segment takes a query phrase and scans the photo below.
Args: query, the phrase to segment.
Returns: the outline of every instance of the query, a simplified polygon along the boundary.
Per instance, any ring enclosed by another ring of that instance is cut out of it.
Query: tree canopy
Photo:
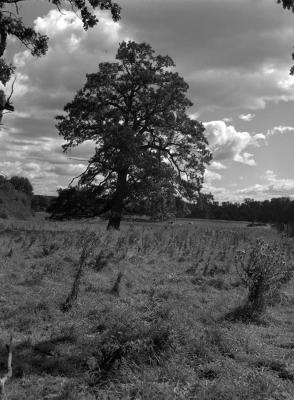
[[[14,66],[6,61],[3,57],[4,52],[7,46],[7,41],[9,36],[15,36],[24,46],[28,48],[33,56],[42,56],[47,52],[48,46],[48,37],[37,32],[31,27],[25,25],[22,18],[19,14],[19,7],[26,0],[0,0],[0,82],[5,86],[9,80],[14,71]],[[95,9],[110,10],[113,20],[116,21],[120,19],[120,6],[111,0],[48,0],[48,2],[53,4],[59,9],[64,6],[69,6],[75,11],[79,12],[81,16],[85,30],[94,26],[99,22],[95,13]],[[13,110],[11,104],[3,102],[3,90],[0,90],[0,124],[3,109]]]
[[[293,13],[294,11],[294,0],[277,0],[278,3],[283,5],[284,10],[285,9],[292,10]]]
[[[16,176],[14,176],[9,179],[9,182],[13,185],[16,190],[21,191],[25,193],[29,196],[31,197],[33,194],[33,187],[31,183],[28,178],[24,177]]]
[[[151,189],[150,183],[159,181],[169,185],[177,195],[191,201],[195,200],[202,185],[205,166],[211,159],[211,153],[208,147],[203,125],[188,116],[187,109],[193,105],[186,95],[189,86],[180,75],[174,71],[175,64],[169,56],[156,55],[149,44],[130,41],[120,43],[116,57],[117,62],[101,63],[97,72],[87,75],[85,84],[72,101],[65,106],[65,115],[57,116],[59,132],[67,142],[63,147],[65,151],[89,140],[93,142],[95,153],[89,161],[87,169],[80,177],[80,184],[95,184],[103,187],[108,196],[107,209],[111,210],[109,227],[119,228],[124,203],[128,196],[146,196]]]

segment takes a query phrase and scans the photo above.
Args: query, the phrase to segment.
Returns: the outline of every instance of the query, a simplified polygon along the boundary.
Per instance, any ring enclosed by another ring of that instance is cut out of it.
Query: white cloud
[[[267,170],[264,177],[267,181],[272,182],[276,181],[276,174],[271,170]]]
[[[259,134],[255,135],[250,135],[250,133],[246,132],[237,131],[235,127],[231,125],[226,125],[225,121],[212,121],[203,123],[206,129],[206,133],[215,161],[220,162],[231,160],[252,166],[256,165],[252,154],[245,151],[249,146],[258,146],[263,138],[263,135]]]
[[[245,152],[241,154],[236,154],[235,159],[235,161],[237,161],[244,164],[251,166],[255,166],[256,164],[256,163],[253,157],[255,156],[251,153]]]
[[[220,162],[216,161],[212,161],[210,165],[210,168],[213,169],[218,170],[222,170],[228,168],[225,165]]]
[[[280,134],[293,133],[294,131],[294,127],[288,126],[277,126],[267,131],[267,136],[271,136],[276,134]]]
[[[208,169],[206,169],[204,176],[204,182],[207,184],[209,184],[214,181],[218,181],[222,179],[222,178],[221,174],[215,172]]]
[[[257,147],[261,144],[259,143],[266,141],[266,135],[265,135],[261,133],[256,133],[258,134],[254,134],[253,139],[255,142]]]
[[[257,199],[264,199],[274,197],[288,197],[294,196],[294,180],[286,178],[278,178],[276,174],[271,170],[267,170],[264,176],[265,183],[259,184],[255,184],[246,188],[241,189],[237,192],[239,196],[245,197],[250,196]]]
[[[5,116],[3,122],[8,126],[1,129],[0,169],[7,175],[16,174],[28,177],[32,182],[36,193],[55,193],[58,186],[67,186],[71,178],[81,173],[87,164],[82,160],[87,160],[94,152],[94,143],[86,143],[73,150],[69,155],[63,155],[61,146],[64,142],[60,138],[56,129],[54,117],[62,112],[64,105],[73,98],[76,91],[82,87],[85,80],[85,74],[97,71],[99,62],[115,60],[115,55],[119,42],[130,36],[122,27],[120,22],[116,23],[112,21],[111,16],[107,13],[97,13],[100,22],[92,29],[85,31],[81,20],[74,12],[64,10],[60,12],[55,9],[50,11],[45,16],[37,18],[34,23],[36,30],[49,36],[49,47],[46,55],[39,58],[33,57],[28,50],[18,51],[14,56],[14,62],[17,68],[17,79],[14,86],[13,100],[17,112]]]
[[[247,113],[249,114],[240,114],[239,117],[241,120],[248,122],[250,122],[254,119],[255,115],[256,114]]]
[[[198,120],[199,118],[199,113],[198,112],[194,112],[196,113],[189,114],[189,117],[193,120]]]

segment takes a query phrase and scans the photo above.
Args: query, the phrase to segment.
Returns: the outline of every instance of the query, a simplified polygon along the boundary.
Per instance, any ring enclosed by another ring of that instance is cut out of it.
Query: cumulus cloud
[[[52,194],[56,194],[56,188],[60,186],[67,186],[71,177],[79,175],[86,168],[86,162],[79,157],[82,155],[90,156],[90,147],[84,150],[84,154],[74,151],[70,154],[65,155],[62,151],[61,145],[64,142],[60,139],[46,137],[37,139],[19,139],[15,134],[13,128],[1,130],[0,140],[2,144],[0,151],[0,169],[1,173],[8,176],[17,175],[24,176],[30,179],[33,184],[35,193]],[[94,149],[92,145],[91,149],[93,154]]]
[[[100,22],[96,27],[84,32],[80,18],[69,10],[63,10],[60,14],[56,9],[40,13],[31,8],[32,15],[40,15],[33,24],[39,32],[48,34],[50,38],[48,54],[40,58],[33,58],[27,50],[17,47],[18,43],[11,43],[15,53],[14,62],[17,67],[17,80],[15,84],[14,103],[17,112],[5,117],[4,121],[9,127],[9,135],[1,140],[1,163],[18,162],[23,171],[32,174],[30,168],[50,173],[50,181],[47,185],[51,192],[59,185],[66,185],[66,176],[64,171],[68,168],[67,182],[78,170],[79,160],[69,160],[60,152],[61,141],[54,126],[54,117],[82,86],[85,80],[85,74],[96,71],[100,62],[113,61],[118,43],[129,38],[150,43],[159,54],[169,54],[175,61],[177,70],[190,85],[189,96],[196,106],[190,112],[196,120],[203,111],[207,111],[205,120],[215,120],[206,124],[208,138],[214,154],[214,160],[209,170],[214,172],[223,169],[228,161],[234,161],[246,165],[256,165],[253,148],[264,142],[266,135],[291,132],[293,127],[275,127],[265,135],[239,131],[232,123],[232,117],[218,121],[224,116],[251,116],[271,102],[276,103],[294,100],[294,77],[289,77],[290,57],[290,47],[294,36],[293,17],[290,13],[283,13],[281,8],[275,2],[247,0],[196,0],[151,0],[139,2],[135,0],[119,0],[123,10],[122,20],[115,24],[107,13],[97,13]],[[77,150],[76,158],[86,159],[93,146],[89,143]],[[215,188],[216,192],[225,196],[226,188]],[[49,2],[36,2],[36,8],[46,6]],[[34,175],[34,186],[43,181]],[[62,170],[54,169],[55,159]],[[0,166],[9,170],[11,163]],[[31,7],[28,1],[27,18]],[[42,152],[46,153],[46,159],[42,159]],[[244,110],[248,110],[248,114],[243,114]],[[210,111],[216,111],[215,117]],[[178,28],[174,29],[175,20]],[[67,162],[61,163],[63,157]]]
[[[264,199],[274,197],[288,197],[294,196],[294,180],[286,178],[280,178],[271,170],[267,170],[263,178],[266,182],[259,184],[255,184],[246,188],[244,188],[238,191],[238,195],[245,197],[249,196],[253,197],[257,199]]]
[[[239,117],[241,120],[248,122],[250,122],[254,119],[255,115],[256,114],[247,113],[249,114],[240,114]]]
[[[220,162],[231,160],[252,166],[257,165],[252,154],[245,150],[250,146],[258,146],[263,138],[263,135],[258,134],[256,135],[252,135],[248,132],[244,132],[238,131],[233,125],[228,125],[223,121],[213,121],[209,122],[205,122],[204,125],[206,129],[206,133],[215,161]]]
[[[212,161],[210,165],[210,168],[216,170],[222,170],[228,168],[225,165],[220,162],[216,161]]]
[[[268,170],[262,177],[265,182],[257,183],[239,189],[236,184],[233,184],[228,187],[216,186],[217,179],[204,181],[203,191],[207,193],[213,193],[215,200],[220,202],[225,201],[242,202],[244,199],[249,197],[258,200],[270,199],[276,197],[294,197],[294,179],[284,178],[279,178],[272,170]]]
[[[15,54],[14,61],[17,68],[18,78],[16,84],[16,101],[17,108],[26,108],[30,106],[57,110],[62,108],[65,102],[71,99],[72,95],[81,87],[85,79],[85,73],[96,72],[99,63],[113,59],[119,42],[128,36],[123,31],[120,24],[112,21],[109,15],[99,15],[100,22],[96,27],[88,31],[84,31],[81,19],[73,12],[63,10],[61,14],[56,10],[51,10],[46,16],[37,18],[35,22],[35,29],[43,34],[48,34],[50,38],[48,51],[45,56],[38,58],[33,58],[27,50]],[[21,85],[22,89],[20,94],[17,85]],[[21,103],[17,101],[20,96]]]
[[[214,181],[218,181],[222,179],[222,178],[221,174],[217,173],[208,169],[205,171],[204,178],[204,182],[207,184],[209,184]]]
[[[267,131],[267,136],[271,136],[277,134],[282,134],[293,133],[294,131],[294,127],[290,126],[277,126]]]
[[[18,51],[14,56],[14,63],[17,69],[17,79],[14,86],[14,104],[17,112],[7,115],[3,121],[5,125],[1,130],[0,168],[6,175],[17,174],[28,177],[32,182],[36,193],[55,193],[58,186],[67,186],[72,177],[80,174],[85,169],[86,161],[94,151],[94,143],[86,143],[66,155],[62,153],[63,140],[59,137],[55,125],[54,117],[62,112],[63,106],[72,99],[77,90],[82,87],[85,80],[85,74],[97,71],[100,62],[113,60],[120,41],[124,39],[128,39],[128,35],[119,23],[114,23],[109,14],[97,13],[99,24],[94,28],[86,32],[83,28],[82,20],[73,12],[64,10],[60,13],[55,9],[49,11],[46,15],[37,18],[34,23],[35,29],[41,33],[50,36],[48,52],[45,56],[38,58],[33,57],[28,50]]]

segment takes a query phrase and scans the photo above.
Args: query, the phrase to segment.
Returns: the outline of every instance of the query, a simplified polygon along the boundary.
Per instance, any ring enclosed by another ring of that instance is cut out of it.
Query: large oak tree
[[[152,182],[161,181],[173,188],[175,194],[191,201],[195,200],[202,185],[205,165],[209,163],[211,156],[204,133],[203,125],[188,116],[187,109],[193,105],[186,95],[189,86],[180,75],[174,71],[175,64],[169,56],[156,55],[150,44],[130,42],[121,42],[116,57],[117,62],[100,64],[97,72],[87,75],[85,84],[72,101],[65,106],[65,115],[57,116],[59,132],[67,142],[64,146],[65,151],[86,141],[93,141],[95,153],[90,160],[87,168],[80,178],[80,184],[97,184],[103,187],[108,199],[105,209],[110,209],[109,228],[119,228],[125,201],[131,196],[148,196]]]
[[[4,53],[7,46],[7,41],[9,36],[14,36],[26,47],[31,51],[32,55],[37,56],[43,55],[47,52],[48,37],[37,32],[31,27],[25,25],[20,14],[20,6],[26,3],[26,0],[0,0],[0,82],[5,86],[9,80],[14,71],[14,67],[3,58]],[[111,0],[47,0],[58,8],[69,6],[75,11],[79,12],[82,19],[85,30],[96,25],[98,20],[95,14],[95,9],[110,10],[113,20],[116,21],[120,18],[120,7]],[[3,90],[0,90],[0,122],[1,124],[2,113],[4,109],[13,110],[13,106],[6,100]]]

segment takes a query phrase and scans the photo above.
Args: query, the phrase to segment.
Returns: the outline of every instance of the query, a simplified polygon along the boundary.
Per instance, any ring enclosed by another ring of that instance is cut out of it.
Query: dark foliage
[[[45,211],[50,207],[54,200],[56,200],[56,196],[37,195],[33,195],[32,197],[31,208],[32,206],[32,211],[37,212]]]
[[[33,187],[28,178],[24,177],[14,176],[8,180],[13,185],[16,190],[21,191],[25,193],[30,197],[33,195]]]
[[[174,64],[169,56],[155,55],[153,49],[147,43],[122,42],[118,50],[115,63],[100,63],[98,72],[87,75],[86,84],[76,95],[73,101],[65,106],[66,115],[57,117],[59,134],[68,142],[64,147],[65,151],[90,139],[96,143],[95,153],[89,161],[88,167],[80,180],[81,184],[96,182],[107,193],[108,201],[107,206],[111,211],[109,227],[118,228],[127,197],[140,197],[144,199],[152,197],[151,192],[157,192],[159,196],[164,194],[167,188],[175,194],[181,195],[190,200],[195,200],[202,185],[205,166],[211,160],[211,154],[208,148],[202,124],[189,118],[186,111],[192,104],[186,96],[188,85],[173,69]]]
[[[29,27],[24,24],[22,18],[19,14],[22,4],[26,4],[26,0],[0,0],[0,82],[6,85],[14,71],[14,67],[3,58],[4,51],[6,50],[9,36],[16,37],[25,47],[29,49],[32,55],[38,57],[44,55],[48,49],[48,37],[37,32],[33,27]],[[48,2],[53,4],[59,9],[62,7],[71,7],[75,12],[79,12],[84,26],[85,30],[94,26],[99,22],[95,14],[95,9],[110,10],[114,22],[120,19],[120,9],[119,5],[110,0],[48,0]],[[6,102],[6,98],[3,91],[0,91],[0,124],[4,110],[14,111],[12,104]]]
[[[294,0],[277,0],[278,4],[282,4],[284,9],[292,10],[293,13],[294,11]]]
[[[273,198],[270,200],[259,201],[248,198],[241,203],[224,202],[220,203],[214,201],[212,195],[203,194],[200,197],[198,202],[194,204],[186,204],[186,205],[190,212],[186,216],[193,218],[204,218],[241,221],[249,221],[251,222],[250,226],[256,226],[257,222],[262,223],[272,223],[277,225],[281,230],[288,229],[288,234],[293,234],[294,232],[290,225],[294,220],[294,201],[287,197]]]
[[[103,206],[105,201],[101,195],[102,189],[100,187],[84,187],[80,188],[76,187],[72,187],[65,189],[58,189],[58,197],[54,198],[49,206],[46,211],[51,214],[50,217],[52,219],[63,219],[78,218],[93,217],[99,215]]]

